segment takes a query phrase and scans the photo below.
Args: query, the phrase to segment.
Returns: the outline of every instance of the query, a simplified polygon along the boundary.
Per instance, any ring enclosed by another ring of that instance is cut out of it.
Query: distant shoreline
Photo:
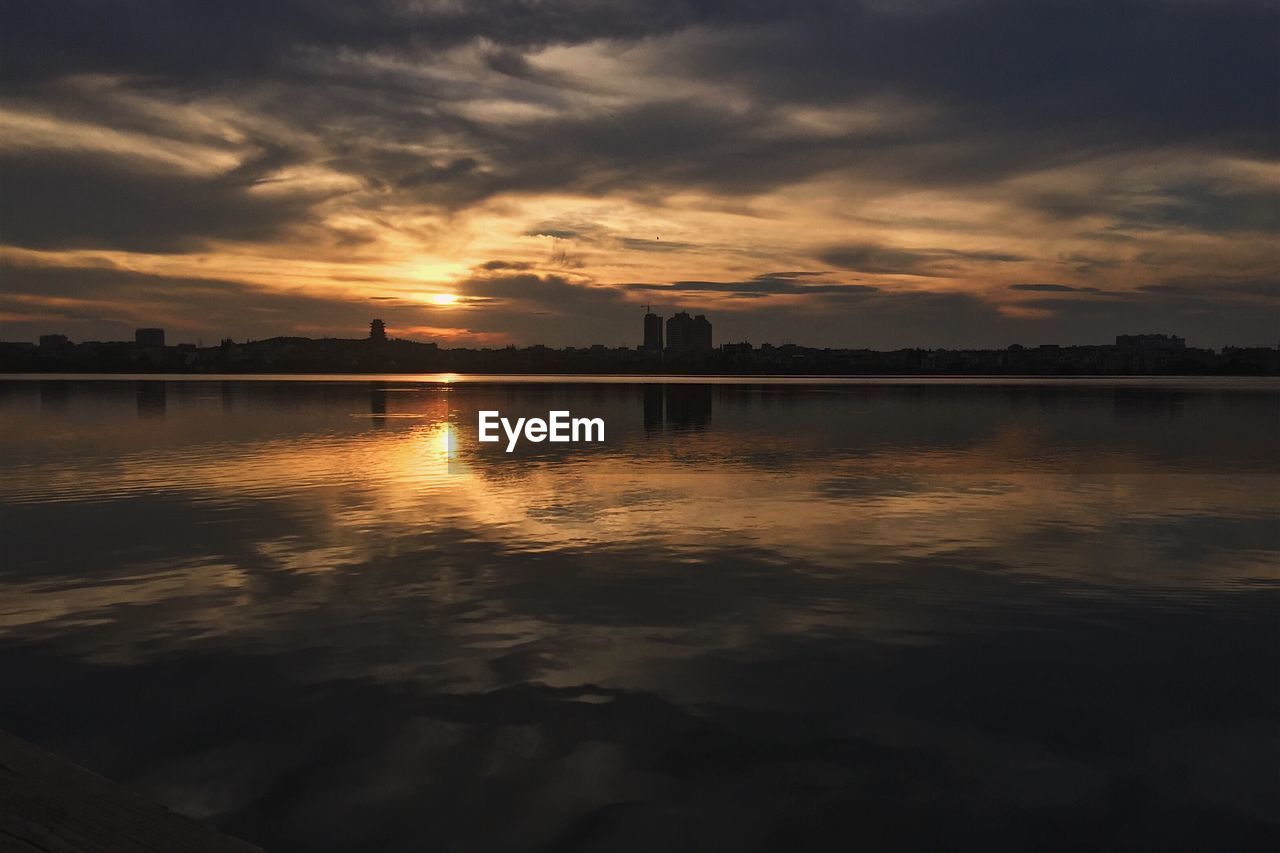
[[[479,384],[572,382],[598,384],[747,384],[910,385],[953,384],[1097,386],[1119,387],[1124,385],[1163,386],[1203,383],[1215,385],[1232,384],[1280,388],[1280,375],[1205,374],[1123,375],[931,374],[872,374],[850,375],[816,374],[631,374],[571,373],[463,373],[441,372],[397,373],[207,373],[55,372],[24,373],[0,371],[0,381],[120,381],[153,382],[394,382],[448,384]]]
[[[162,329],[139,329],[136,341],[74,343],[62,335],[41,336],[39,345],[20,342],[0,343],[0,374],[73,374],[312,375],[409,375],[451,373],[478,375],[751,376],[984,376],[1197,376],[1280,375],[1280,348],[1227,346],[1217,350],[1186,346],[1182,337],[1161,334],[1117,336],[1115,344],[1012,346],[998,349],[938,349],[906,348],[889,351],[741,343],[670,350],[604,346],[552,348],[540,345],[481,349],[451,348],[399,339],[321,339],[282,337],[236,344],[228,338],[212,348],[190,344],[164,345]]]

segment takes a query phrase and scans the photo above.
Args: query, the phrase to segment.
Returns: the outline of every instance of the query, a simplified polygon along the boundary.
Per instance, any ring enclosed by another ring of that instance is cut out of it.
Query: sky
[[[8,0],[0,12],[0,340],[25,340],[56,331],[78,340],[130,339],[135,326],[165,326],[170,342],[295,335],[364,337],[370,317],[383,317],[392,336],[456,346],[639,344],[644,311],[707,313],[721,341],[875,348],[1110,342],[1118,333],[1167,332],[1198,346],[1277,345],[1280,322],[1280,3],[1257,0],[870,0],[861,3],[754,0],[282,0],[80,0]]]

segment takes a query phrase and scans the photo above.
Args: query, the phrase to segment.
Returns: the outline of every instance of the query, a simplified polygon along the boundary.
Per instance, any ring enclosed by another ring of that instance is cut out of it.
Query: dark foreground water
[[[1268,381],[1018,384],[992,382],[693,384],[226,381],[48,381],[0,380],[0,726],[270,850],[514,850],[1255,849],[1277,840],[1280,817],[1280,386]],[[513,455],[475,441],[477,409],[529,416],[561,408],[607,420],[604,445],[523,445]]]

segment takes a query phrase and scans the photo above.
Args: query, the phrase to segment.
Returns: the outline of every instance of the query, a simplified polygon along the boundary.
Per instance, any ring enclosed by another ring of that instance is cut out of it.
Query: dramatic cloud
[[[14,213],[0,218],[0,241],[10,245],[41,249],[78,248],[113,248],[142,252],[182,251],[208,240],[262,241],[271,239],[292,223],[307,216],[311,198],[301,194],[263,195],[252,193],[254,178],[243,166],[227,174],[208,177],[124,168],[65,155],[57,156],[0,156],[6,209]]]
[[[1094,293],[1099,292],[1099,288],[1085,287],[1074,287],[1060,284],[1048,283],[1018,283],[1009,285],[1010,290],[1018,291],[1039,292],[1077,292]]]
[[[1003,263],[1025,260],[1019,256],[1003,253],[953,250],[949,249],[920,249],[912,250],[865,244],[860,244],[829,249],[821,253],[820,260],[844,269],[867,273],[881,273],[917,276],[943,275],[954,270],[956,261],[973,261],[981,263]]]
[[[1243,285],[1280,278],[1275,242],[1280,230],[1280,8],[1251,0],[1031,0],[923,0],[917,3],[648,0],[354,2],[290,0],[209,4],[166,0],[55,4],[17,0],[0,7],[0,248],[6,255],[6,287],[5,338],[60,330],[102,338],[154,310],[139,295],[157,296],[175,326],[209,338],[297,332],[341,334],[362,326],[371,304],[406,328],[445,340],[634,344],[640,302],[708,311],[718,336],[856,345],[867,335],[883,346],[963,338],[996,345],[1014,339],[1092,340],[1160,326],[1204,345],[1275,342],[1254,318],[1278,320],[1280,296]],[[87,283],[60,296],[60,315],[30,309],[50,274]],[[210,286],[245,310],[208,310]],[[262,320],[264,300],[299,306]],[[971,325],[948,338],[947,323]]]

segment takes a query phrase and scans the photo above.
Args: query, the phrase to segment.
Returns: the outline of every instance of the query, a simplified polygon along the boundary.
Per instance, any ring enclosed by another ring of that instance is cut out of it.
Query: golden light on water
[[[456,454],[457,444],[457,439],[455,427],[449,423],[444,423],[439,426],[434,437],[434,440],[439,453],[447,460],[452,460]]]

